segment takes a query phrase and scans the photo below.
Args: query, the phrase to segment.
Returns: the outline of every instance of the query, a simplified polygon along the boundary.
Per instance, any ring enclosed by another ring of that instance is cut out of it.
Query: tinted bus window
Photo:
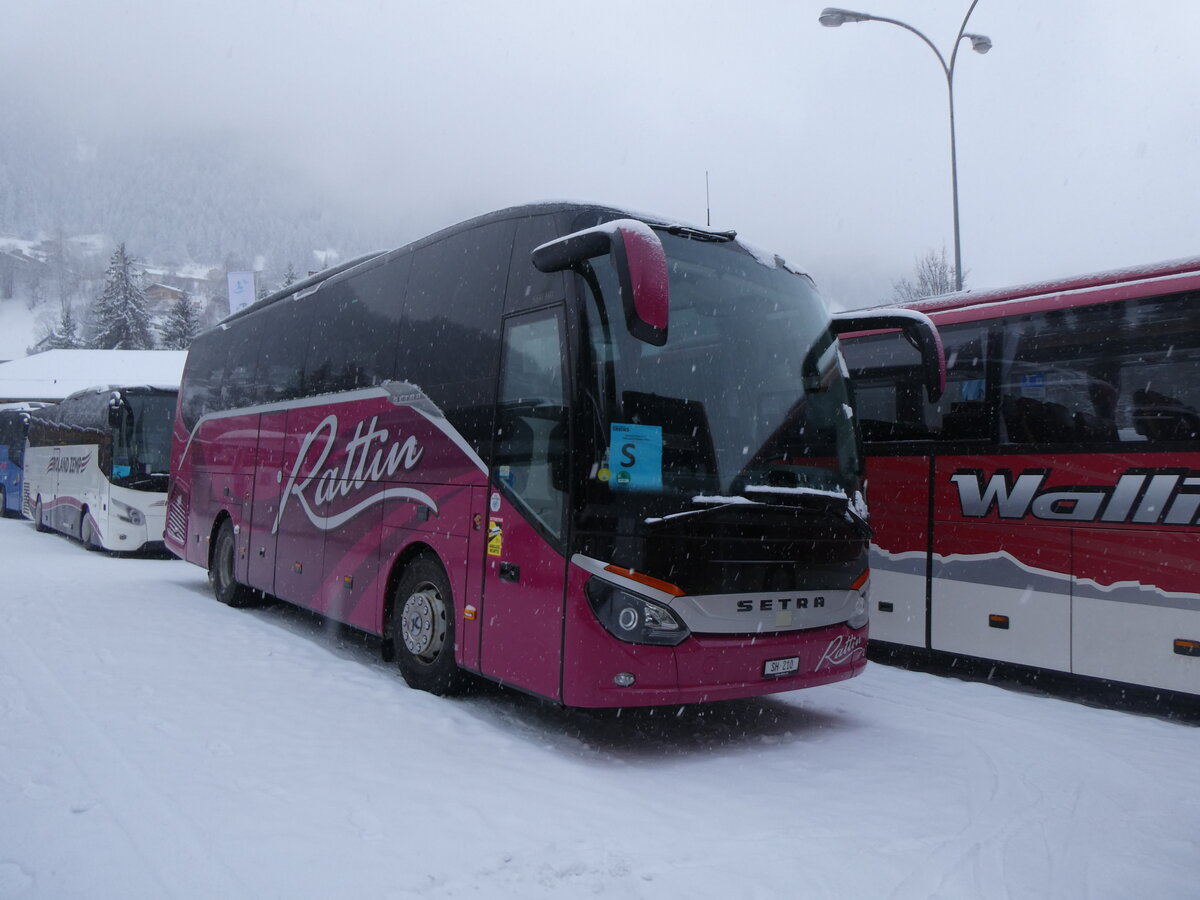
[[[1006,364],[1001,383],[1001,405],[1007,440],[1012,443],[1147,442],[1152,443],[1194,440],[1200,436],[1200,326],[1183,312],[1190,304],[1153,300],[1113,303],[1051,311],[1006,321]]]
[[[845,341],[841,347],[854,380],[856,402],[863,439],[870,442],[939,440],[948,441],[985,439],[990,436],[992,418],[986,396],[987,331],[983,326],[974,323],[940,328],[947,368],[946,391],[935,404],[925,398],[919,354],[916,348],[897,334],[886,334]]]
[[[491,408],[494,402],[500,351],[500,319],[515,224],[509,220],[473,229],[417,250],[409,283],[397,368],[398,378],[415,382],[441,407],[482,457],[490,446]]]
[[[224,410],[251,406],[260,401],[262,393],[256,381],[256,371],[260,365],[260,356],[264,345],[270,342],[262,312],[255,312],[241,322],[238,329],[231,332],[230,347],[220,385],[220,408]]]
[[[514,312],[538,308],[562,299],[564,295],[564,273],[543,273],[532,264],[531,255],[535,248],[561,235],[556,215],[528,217],[517,222],[513,247],[512,260],[505,300],[505,312]]]
[[[187,430],[191,431],[202,416],[219,408],[221,383],[232,337],[227,331],[218,328],[198,337],[189,348],[184,374],[181,407],[181,420]]]
[[[291,298],[273,304],[263,311],[263,330],[269,337],[262,346],[257,378],[261,385],[263,401],[268,402],[297,398],[303,395],[304,385],[303,380],[314,308],[312,297]]]
[[[405,255],[322,287],[313,301],[316,310],[309,345],[309,363],[305,378],[306,394],[323,394],[376,385],[393,376],[400,318],[411,255]]]

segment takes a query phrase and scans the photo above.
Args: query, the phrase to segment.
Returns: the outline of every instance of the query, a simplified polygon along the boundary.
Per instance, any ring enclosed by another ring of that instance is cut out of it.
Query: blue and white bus
[[[44,405],[31,403],[0,404],[0,516],[20,515],[22,508],[23,470],[27,423],[30,411]]]
[[[178,390],[174,387],[130,386],[103,386],[79,391],[57,404],[29,413],[24,473],[25,512],[40,531],[56,530],[80,540],[90,549],[129,551],[162,548],[171,440]]]

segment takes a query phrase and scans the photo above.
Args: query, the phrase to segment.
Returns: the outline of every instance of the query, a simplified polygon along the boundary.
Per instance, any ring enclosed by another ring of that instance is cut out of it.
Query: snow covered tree
[[[84,343],[78,334],[77,325],[70,302],[64,299],[62,303],[62,310],[59,320],[48,335],[43,345],[45,349],[77,349],[82,347]]]
[[[280,290],[288,288],[298,280],[298,277],[292,264],[289,262],[283,276],[283,279],[279,286]]]
[[[914,271],[915,281],[903,278],[893,284],[893,302],[900,304],[905,304],[924,298],[943,295],[956,291],[954,267],[947,261],[945,247],[939,250],[929,250],[922,256],[917,258]],[[964,273],[964,290],[966,286],[966,278]]]
[[[125,244],[121,243],[113,253],[106,274],[106,282],[102,293],[92,306],[92,338],[89,345],[95,349],[154,349],[154,338],[145,296],[140,286],[138,274],[134,269],[134,261],[126,252]]]
[[[201,329],[200,315],[189,296],[184,295],[171,307],[160,330],[160,348],[170,350],[186,350]]]

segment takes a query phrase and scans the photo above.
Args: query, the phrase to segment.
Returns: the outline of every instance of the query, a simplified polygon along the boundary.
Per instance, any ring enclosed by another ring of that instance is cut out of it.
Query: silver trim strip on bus
[[[840,589],[809,591],[781,591],[677,596],[611,570],[607,563],[576,553],[570,561],[585,571],[671,609],[694,634],[750,634],[795,631],[844,623],[853,615],[860,599],[869,593],[869,581],[859,589]]]
[[[376,387],[365,388],[338,394],[329,394],[237,408],[208,413],[199,418],[191,431],[181,458],[186,458],[196,434],[203,423],[237,416],[263,414],[317,406],[331,406],[383,397],[387,397],[394,405],[410,407],[429,421],[457,446],[480,471],[487,473],[487,466],[465,439],[449,422],[441,411],[420,388],[408,382],[387,381]]]

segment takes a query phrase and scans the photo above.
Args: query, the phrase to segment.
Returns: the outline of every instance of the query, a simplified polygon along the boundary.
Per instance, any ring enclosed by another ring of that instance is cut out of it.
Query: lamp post
[[[844,24],[874,21],[889,23],[900,27],[916,35],[934,52],[945,74],[948,89],[950,133],[953,214],[953,229],[956,290],[962,290],[962,272],[960,238],[953,80],[958,50],[963,39],[970,39],[972,50],[985,55],[992,47],[992,41],[986,36],[964,32],[967,22],[979,0],[972,0],[954,43],[954,47],[948,64],[940,51],[922,32],[907,23],[891,18],[832,7],[825,8],[819,15],[819,23],[826,27],[838,27]]]

